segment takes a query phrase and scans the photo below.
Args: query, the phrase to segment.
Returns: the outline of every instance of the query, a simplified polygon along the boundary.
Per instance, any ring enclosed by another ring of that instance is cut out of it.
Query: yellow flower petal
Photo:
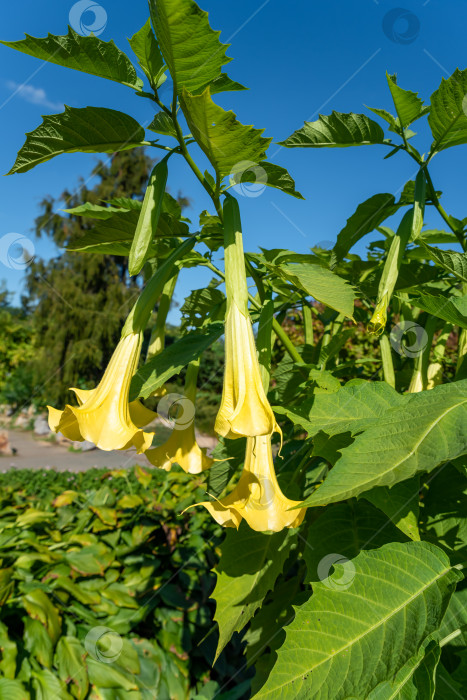
[[[235,438],[244,436],[251,437],[270,434],[274,431],[275,419],[263,388],[251,322],[247,314],[246,317],[233,301],[229,307],[226,315],[225,332],[225,369],[222,399],[215,425],[216,432],[224,437]]]
[[[206,455],[204,450],[197,445],[196,440],[193,422],[187,428],[181,429],[174,429],[166,442],[159,447],[148,450],[145,455],[152,464],[157,467],[170,471],[172,464],[178,463],[185,472],[192,474],[198,474],[211,467],[214,460]]]
[[[67,405],[63,412],[58,412],[54,409],[49,408],[49,419],[52,429],[65,435],[71,439],[88,440],[103,450],[126,449],[132,446],[142,453],[151,446],[154,433],[144,433],[132,419],[135,406],[131,409],[128,400],[131,379],[136,369],[141,349],[142,335],[138,333],[132,333],[122,338],[117,346],[101,381],[95,389],[91,390],[74,389],[80,404],[79,408]],[[141,406],[136,408],[137,419],[141,418],[144,412],[144,421],[148,416],[147,409]]]
[[[243,517],[252,529],[258,531],[279,531],[286,527],[299,527],[304,517],[306,509],[289,510],[301,502],[291,500],[285,497],[278,484],[274,469],[271,445],[271,435],[248,438],[244,468],[238,484],[228,496],[222,499],[198,504],[203,505],[220,525],[238,528]]]

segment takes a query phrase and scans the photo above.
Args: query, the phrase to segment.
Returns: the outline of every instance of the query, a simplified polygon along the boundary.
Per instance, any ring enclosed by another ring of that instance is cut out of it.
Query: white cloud
[[[39,87],[35,87],[29,84],[19,84],[13,81],[7,81],[6,85],[13,93],[15,95],[30,103],[48,108],[54,110],[63,110],[64,106],[63,103],[56,103],[49,100],[44,89]]]

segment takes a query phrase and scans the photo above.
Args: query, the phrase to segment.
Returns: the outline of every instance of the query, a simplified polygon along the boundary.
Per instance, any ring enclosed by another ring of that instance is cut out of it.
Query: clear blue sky
[[[200,5],[210,13],[211,26],[222,31],[221,40],[231,44],[228,54],[234,59],[226,68],[230,76],[249,87],[249,91],[215,96],[224,108],[233,108],[241,122],[264,128],[278,142],[307,121],[334,110],[365,112],[364,104],[393,110],[384,72],[397,73],[400,85],[428,99],[442,78],[467,65],[466,27],[467,11],[465,0],[400,0],[407,13],[393,25],[392,39],[382,29],[390,11],[402,6],[395,1],[360,0],[319,3],[308,0],[235,1],[203,0]],[[268,188],[258,198],[241,198],[246,248],[283,247],[302,252],[319,241],[334,239],[359,202],[378,192],[399,192],[405,181],[414,176],[414,162],[402,154],[383,162],[388,149],[381,147],[338,149],[284,149],[273,145],[269,152],[271,160],[288,168],[306,199],[305,203]],[[26,133],[41,123],[41,115],[60,112],[64,103],[78,108],[89,105],[120,109],[143,121],[150,117],[152,106],[122,85],[48,64],[1,46],[2,74],[0,78],[1,172],[9,171]],[[87,176],[99,156],[75,154],[58,157],[26,173],[0,179],[0,236],[13,232],[29,236],[39,202],[47,193],[57,197],[64,189],[76,187],[79,175]],[[2,15],[2,39],[22,39],[25,32],[37,36],[65,33],[73,0],[15,0]],[[436,188],[444,191],[444,207],[459,219],[467,215],[465,147],[445,151],[433,161],[432,174]],[[148,13],[145,0],[101,0],[108,19],[100,38],[113,41],[132,56],[126,40],[145,23]],[[180,159],[171,158],[169,188],[174,195],[180,190],[192,199],[193,207],[187,214],[196,224],[198,211],[210,205],[203,191]],[[194,269],[185,272],[177,296],[179,302],[190,289],[202,286],[203,279]],[[12,291],[20,291],[24,273],[0,265],[0,276]],[[413,142],[424,152],[430,147],[430,135],[424,127]],[[56,253],[48,242],[38,240],[35,253],[46,258]],[[427,224],[445,228],[430,208]],[[14,92],[23,83],[28,87]]]

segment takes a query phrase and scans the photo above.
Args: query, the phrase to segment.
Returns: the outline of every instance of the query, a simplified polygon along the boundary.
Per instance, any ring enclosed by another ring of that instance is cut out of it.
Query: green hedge
[[[82,473],[25,470],[0,474],[0,603],[0,699],[65,700],[71,698],[113,700],[181,700],[187,698],[234,700],[245,696],[249,689],[248,671],[238,672],[242,664],[239,639],[231,645],[212,668],[218,633],[213,623],[213,603],[208,599],[215,582],[210,571],[217,560],[216,550],[223,534],[202,508],[181,515],[183,509],[206,496],[196,480],[177,470],[170,473],[138,469],[111,471],[93,469]]]

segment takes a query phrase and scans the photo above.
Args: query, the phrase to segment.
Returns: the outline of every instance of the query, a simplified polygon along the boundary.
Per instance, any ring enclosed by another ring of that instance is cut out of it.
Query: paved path
[[[144,455],[138,455],[135,450],[105,452],[98,449],[82,452],[71,451],[67,446],[55,444],[39,438],[32,431],[10,430],[8,432],[11,447],[16,450],[16,454],[9,456],[0,456],[0,473],[12,469],[31,469],[52,468],[58,470],[80,471],[95,467],[113,469],[126,467],[130,468],[136,464],[150,465]],[[209,436],[197,435],[197,439],[200,446],[212,449],[218,440]],[[159,438],[156,444],[161,444],[170,434],[170,430],[159,425],[156,429],[156,434]]]
[[[0,456],[0,471],[4,472],[12,468],[21,469],[27,468],[32,469],[51,468],[59,470],[81,471],[94,467],[107,468],[114,468],[130,467],[136,464],[149,464],[143,454],[138,456],[134,450],[105,452],[97,449],[85,452],[78,452],[70,451],[68,447],[50,443],[37,437],[30,431],[9,430],[9,438],[11,447],[16,449],[17,453],[12,456]]]

